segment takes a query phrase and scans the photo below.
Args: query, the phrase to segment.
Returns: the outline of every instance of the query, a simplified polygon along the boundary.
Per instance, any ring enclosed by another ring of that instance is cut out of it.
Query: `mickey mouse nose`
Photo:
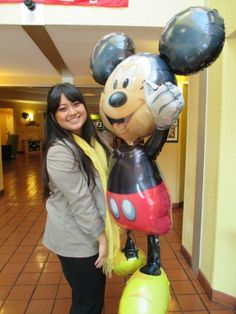
[[[126,103],[127,99],[127,97],[125,93],[121,92],[116,92],[112,94],[109,99],[109,103],[112,107],[117,108],[121,106]]]

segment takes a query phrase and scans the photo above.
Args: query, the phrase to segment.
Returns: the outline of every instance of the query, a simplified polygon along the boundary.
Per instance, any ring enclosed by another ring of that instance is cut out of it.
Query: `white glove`
[[[158,129],[167,129],[177,120],[182,109],[184,105],[184,100],[182,95],[178,87],[170,82],[167,82],[159,86],[154,83],[149,81],[144,81],[144,88],[145,100],[151,113],[152,113],[155,124]]]

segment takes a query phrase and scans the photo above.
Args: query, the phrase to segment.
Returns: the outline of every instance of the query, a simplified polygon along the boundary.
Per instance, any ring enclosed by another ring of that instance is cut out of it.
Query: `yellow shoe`
[[[161,267],[161,275],[157,276],[150,275],[144,274],[137,270],[131,278],[129,279],[121,297],[119,308],[119,314],[164,314],[167,312],[169,303],[169,287],[170,285],[167,277],[163,269]]]

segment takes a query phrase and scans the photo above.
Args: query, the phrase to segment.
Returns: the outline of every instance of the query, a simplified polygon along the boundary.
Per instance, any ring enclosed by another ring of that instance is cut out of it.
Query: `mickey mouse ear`
[[[131,38],[126,35],[122,33],[111,33],[104,36],[96,45],[92,53],[90,60],[90,67],[91,73],[95,81],[101,85],[105,85],[106,81],[116,66],[126,58],[131,55],[135,53],[135,46]]]
[[[160,56],[166,61],[175,74],[183,75],[187,75],[195,73],[208,66],[216,60],[223,48],[225,37],[224,26],[224,22],[216,10],[204,7],[190,7],[173,17],[166,26],[161,36],[159,47]]]

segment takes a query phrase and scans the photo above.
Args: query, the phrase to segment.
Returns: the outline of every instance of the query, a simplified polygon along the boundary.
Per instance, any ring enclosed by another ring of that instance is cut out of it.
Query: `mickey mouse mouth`
[[[106,117],[112,126],[114,123],[119,123],[117,124],[121,123],[124,123],[125,122],[125,118],[115,119],[111,118],[106,115]]]

